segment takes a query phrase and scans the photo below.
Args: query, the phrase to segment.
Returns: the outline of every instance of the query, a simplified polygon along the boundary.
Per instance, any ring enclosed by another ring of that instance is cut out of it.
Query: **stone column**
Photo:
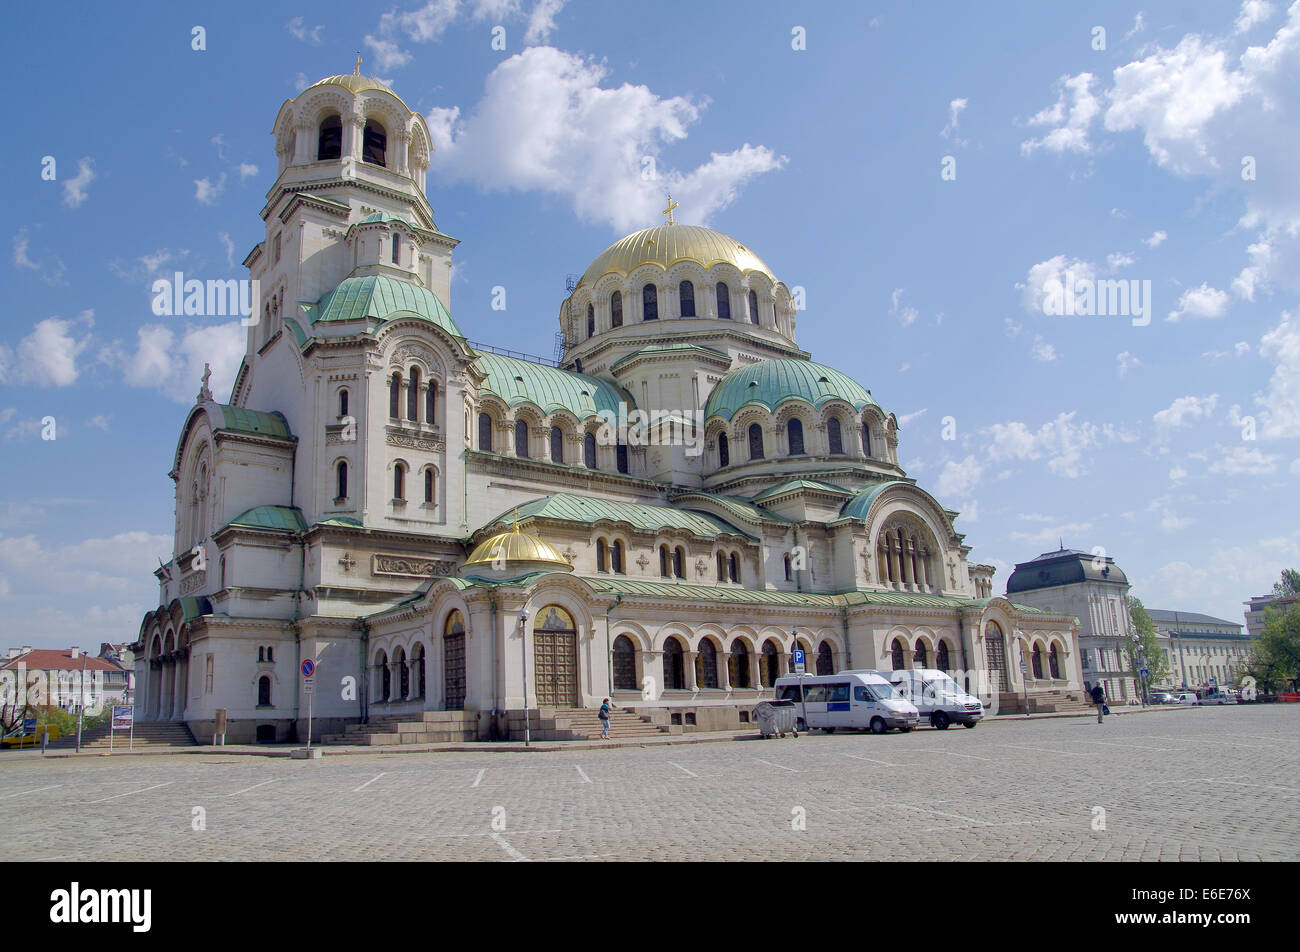
[[[692,691],[698,690],[698,683],[696,667],[696,660],[699,655],[699,651],[684,651],[683,656],[685,683],[686,688]]]
[[[761,663],[762,655],[761,651],[755,651],[750,653],[749,657],[750,675],[750,684],[752,690],[761,690],[762,683],[761,670]]]
[[[315,148],[316,144],[313,140],[314,126],[309,122],[301,122],[294,127],[295,135],[292,163],[297,165],[306,164],[315,160]]]
[[[729,652],[724,649],[719,651],[716,657],[717,666],[718,686],[721,690],[731,690],[728,660],[730,656]]]
[[[343,118],[341,159],[356,162],[362,161],[363,150],[365,116],[353,114]]]

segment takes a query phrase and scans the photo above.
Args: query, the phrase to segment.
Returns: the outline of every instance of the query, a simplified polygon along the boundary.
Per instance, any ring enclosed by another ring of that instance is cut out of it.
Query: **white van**
[[[984,716],[983,706],[979,699],[966,693],[946,672],[938,669],[904,669],[891,671],[879,670],[874,672],[890,682],[899,695],[911,702],[918,710],[921,718],[937,729],[946,729],[950,723],[960,723],[969,728],[974,728]]]
[[[1172,703],[1190,706],[1199,705],[1201,702],[1195,693],[1187,692],[1174,694],[1174,699]]]
[[[836,675],[824,676],[785,676],[777,679],[774,688],[774,699],[795,701],[799,729],[818,728],[830,733],[839,728],[868,730],[880,735],[890,729],[909,731],[917,726],[919,714],[915,706],[900,697],[888,681],[872,672],[860,671],[847,671]]]

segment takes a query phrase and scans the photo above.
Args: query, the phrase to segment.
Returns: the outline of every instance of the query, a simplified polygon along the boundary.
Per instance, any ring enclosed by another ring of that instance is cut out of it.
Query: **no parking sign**
[[[313,676],[315,668],[314,663],[311,659],[303,659],[301,666],[302,675],[306,678],[310,678]]]

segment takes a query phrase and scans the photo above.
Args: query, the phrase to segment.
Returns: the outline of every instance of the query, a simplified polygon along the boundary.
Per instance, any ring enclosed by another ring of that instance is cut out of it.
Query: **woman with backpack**
[[[604,698],[598,713],[601,724],[602,732],[601,739],[607,739],[610,725],[610,714],[611,710],[608,698]]]

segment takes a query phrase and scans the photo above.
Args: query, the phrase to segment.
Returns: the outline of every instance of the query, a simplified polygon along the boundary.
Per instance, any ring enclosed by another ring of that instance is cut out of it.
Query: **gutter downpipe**
[[[621,594],[616,594],[615,601],[610,604],[605,611],[607,650],[607,689],[612,699],[613,692],[614,688],[612,674],[612,647],[610,614],[613,608],[621,603]]]
[[[489,729],[489,736],[496,736],[499,710],[500,669],[497,648],[498,631],[497,626],[497,603],[495,593],[489,596],[492,639],[491,640],[491,659],[493,675],[493,703],[491,715],[492,719]]]
[[[848,609],[847,604],[841,606],[841,615],[844,634],[845,656],[845,661],[846,669],[852,670],[852,662],[851,647],[849,633],[849,624]]]
[[[363,617],[360,621],[362,635],[359,643],[361,651],[360,662],[360,689],[358,693],[359,711],[362,724],[368,723],[368,681],[366,661],[368,654],[368,646],[370,629],[367,621]]]
[[[299,585],[295,595],[293,614],[289,620],[295,635],[295,671],[301,667],[302,655],[301,633],[297,626],[301,604],[304,593],[303,588],[305,580],[305,533],[297,533],[297,541],[300,551],[300,572]],[[301,714],[301,683],[295,675],[295,679],[299,684],[299,693],[295,696],[294,723],[294,730],[296,735],[298,721]],[[291,475],[291,507],[293,498],[292,481]]]

